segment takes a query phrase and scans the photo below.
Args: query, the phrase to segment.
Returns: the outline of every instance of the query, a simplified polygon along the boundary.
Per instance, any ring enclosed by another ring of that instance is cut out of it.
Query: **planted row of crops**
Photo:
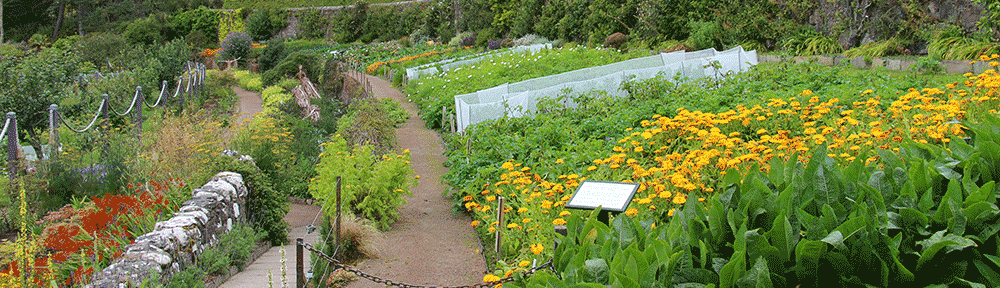
[[[993,145],[987,132],[970,132],[971,123],[982,123],[981,131],[994,131],[999,125],[981,119],[996,112],[995,74],[932,77],[883,71],[860,71],[806,64],[763,64],[751,71],[717,82],[697,81],[674,84],[669,77],[622,85],[630,99],[612,99],[600,93],[566,94],[582,106],[567,110],[557,98],[539,104],[540,111],[535,117],[497,120],[473,126],[463,135],[447,135],[450,172],[445,179],[452,185],[457,208],[473,215],[472,226],[487,240],[498,229],[504,234],[503,250],[497,255],[487,251],[498,277],[554,256],[563,281],[540,275],[517,285],[557,286],[587,281],[623,287],[659,287],[692,282],[730,287],[737,282],[783,286],[849,285],[934,284],[968,281],[996,286],[1000,278],[986,271],[1000,270],[995,233],[1000,229],[992,164],[987,155]],[[626,213],[616,217],[611,227],[586,218],[590,212],[563,208],[576,186],[585,179],[641,183],[639,191]],[[425,113],[441,110],[432,100],[449,99],[454,90],[483,88],[508,81],[483,64],[411,83],[406,90]],[[571,232],[553,252],[554,226],[568,223]],[[497,208],[509,213],[503,224],[494,221]],[[495,207],[498,196],[506,197],[505,207]]]

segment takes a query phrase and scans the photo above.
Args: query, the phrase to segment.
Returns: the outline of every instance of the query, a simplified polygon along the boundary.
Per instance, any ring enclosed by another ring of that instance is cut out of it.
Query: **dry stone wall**
[[[113,261],[108,267],[94,274],[92,281],[87,287],[138,287],[142,282],[157,273],[163,281],[190,265],[194,265],[198,255],[208,246],[215,245],[224,233],[228,232],[238,223],[246,221],[245,202],[249,192],[240,174],[231,172],[221,172],[213,177],[203,186],[193,189],[191,199],[183,203],[178,211],[170,219],[156,223],[153,231],[136,238],[135,243],[125,246],[123,255]]]

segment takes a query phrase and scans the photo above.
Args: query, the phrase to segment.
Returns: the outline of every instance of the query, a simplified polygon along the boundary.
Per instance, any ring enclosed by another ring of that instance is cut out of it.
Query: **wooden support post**
[[[502,197],[498,197],[497,216],[497,227],[495,231],[495,251],[497,254],[497,259],[500,259],[501,257],[502,230],[506,227],[503,222],[504,206],[504,197],[500,196]]]
[[[301,237],[296,239],[296,288],[305,288],[306,286],[303,261],[303,247],[304,241]]]
[[[11,187],[14,187],[15,181],[18,175],[18,166],[19,143],[17,129],[16,112],[7,112],[6,117],[8,124],[6,133],[7,147],[7,156],[9,171],[9,175]]]
[[[51,160],[55,159],[58,152],[59,141],[58,128],[59,123],[58,121],[59,117],[58,112],[58,104],[51,104],[49,107],[49,151],[45,151],[48,153],[48,158]]]
[[[110,120],[110,111],[109,94],[102,94],[102,101],[100,109],[101,111],[103,120],[101,128],[102,140],[102,148],[101,161],[107,161],[109,157],[109,150],[108,131],[111,125]]]
[[[446,126],[447,128],[446,123],[447,120],[446,115],[448,114],[447,111],[447,107],[443,106],[442,108],[441,121],[441,127],[443,130]]]
[[[337,246],[341,245],[340,239],[341,223],[341,208],[342,210],[341,202],[342,200],[341,195],[341,184],[342,176],[338,176],[336,184],[336,209],[335,232],[335,237]]]
[[[452,133],[456,133],[456,128],[455,115],[453,114],[448,114],[451,127],[451,131]]]

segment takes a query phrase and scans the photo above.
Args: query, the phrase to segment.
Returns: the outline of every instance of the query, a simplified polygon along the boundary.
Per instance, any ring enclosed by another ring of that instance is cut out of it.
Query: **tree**
[[[0,70],[7,71],[0,74],[0,83],[6,83],[0,86],[0,111],[9,112],[16,112],[20,139],[28,141],[39,154],[39,158],[43,157],[39,136],[47,129],[48,111],[48,106],[52,104],[58,104],[67,93],[70,86],[80,71],[81,61],[72,53],[58,49],[46,49],[16,60],[8,60],[0,61]]]
[[[3,19],[3,2],[4,1],[0,0],[0,43],[3,43],[4,39]]]

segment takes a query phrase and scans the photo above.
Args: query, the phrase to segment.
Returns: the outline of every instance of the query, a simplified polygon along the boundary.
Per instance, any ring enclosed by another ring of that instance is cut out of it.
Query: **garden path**
[[[436,132],[426,128],[424,121],[419,118],[416,106],[406,100],[405,96],[388,82],[375,76],[365,75],[370,83],[375,97],[395,99],[412,115],[396,132],[400,149],[410,149],[412,167],[420,177],[418,185],[412,189],[413,194],[400,209],[401,218],[382,234],[387,238],[377,244],[379,258],[366,260],[356,266],[361,270],[382,278],[413,285],[451,286],[481,283],[486,267],[481,251],[481,244],[469,224],[471,220],[466,215],[453,213],[452,201],[442,196],[445,189],[440,178],[448,171],[443,165],[445,161],[443,142]],[[359,279],[346,287],[385,287],[367,280]]]

